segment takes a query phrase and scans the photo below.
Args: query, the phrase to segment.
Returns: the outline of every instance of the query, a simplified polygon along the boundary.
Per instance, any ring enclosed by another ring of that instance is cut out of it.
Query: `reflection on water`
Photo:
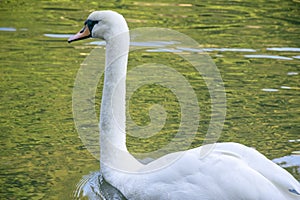
[[[294,60],[291,58],[282,56],[270,55],[243,55],[247,58],[266,58],[271,59],[286,60]]]
[[[52,38],[68,38],[72,36],[71,34],[44,34],[44,36]]]
[[[280,91],[278,89],[270,88],[263,88],[262,91],[269,92],[275,92]]]
[[[16,31],[16,29],[15,28],[7,27],[0,27],[0,31]]]
[[[300,59],[300,56],[293,56],[293,58]]]
[[[97,200],[95,199],[104,200],[127,200],[119,190],[112,186],[107,182],[104,179],[102,175],[99,171],[95,171],[97,172],[92,172],[89,174],[83,177],[77,185],[77,187],[75,191],[74,192],[74,199],[81,199],[84,197],[86,197],[91,200]]]
[[[267,50],[274,51],[285,51],[296,52],[300,52],[300,48],[285,47],[274,47],[272,48],[266,48]]]
[[[292,89],[292,87],[286,86],[282,86],[279,88],[284,89]]]
[[[300,173],[300,155],[298,152],[298,155],[292,155],[286,156],[279,158],[273,159],[273,163],[274,162],[280,165],[281,167],[286,168],[291,168],[294,173]]]
[[[4,31],[4,32],[8,31],[9,32],[14,32],[18,30],[16,29],[17,28],[9,27],[0,27],[0,31]],[[20,31],[28,31],[28,29],[26,28],[21,28],[17,29]]]
[[[291,76],[300,74],[297,72],[288,72],[287,75]]]
[[[253,49],[241,48],[204,48],[200,49],[190,48],[181,48],[183,47],[177,49],[183,50],[189,52],[211,52],[215,51],[220,52],[228,52],[226,51],[231,52],[255,52],[257,51]]]

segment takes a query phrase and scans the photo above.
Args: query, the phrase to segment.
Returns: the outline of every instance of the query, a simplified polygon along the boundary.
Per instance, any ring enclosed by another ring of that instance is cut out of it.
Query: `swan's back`
[[[234,143],[220,143],[219,146],[224,150],[228,149],[231,153],[238,152],[241,160],[247,164],[250,168],[254,170],[260,174],[268,180],[279,190],[284,194],[289,194],[286,198],[291,196],[292,197],[296,197],[300,200],[300,184],[292,175],[282,168],[268,159],[263,155],[254,149],[245,146],[240,144]]]
[[[265,199],[267,200],[300,199],[300,185],[289,173],[266,158],[254,149],[235,143],[218,143],[209,155],[203,158],[200,157],[200,152],[202,147],[186,151],[176,162],[166,167],[152,173],[147,173],[140,175],[130,175],[124,189],[121,190],[128,199],[136,199],[139,197],[142,199],[187,199],[191,200],[196,199],[236,200],[245,199]],[[149,165],[156,165],[164,159],[170,159],[170,157],[176,157],[178,153],[174,153],[159,159]],[[146,171],[151,166],[146,166]],[[122,184],[117,187],[122,188]]]

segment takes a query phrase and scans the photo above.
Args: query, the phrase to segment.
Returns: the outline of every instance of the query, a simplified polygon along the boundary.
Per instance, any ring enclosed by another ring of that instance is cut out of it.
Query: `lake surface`
[[[108,1],[104,2],[64,1],[0,1],[1,80],[0,91],[0,154],[1,160],[0,171],[0,199],[73,199],[77,186],[85,175],[99,170],[99,162],[79,137],[74,120],[72,108],[72,97],[75,80],[81,64],[95,47],[104,48],[104,42],[93,39],[67,44],[67,38],[81,29],[84,21],[91,11],[111,9],[120,12],[127,20],[130,29],[145,27],[155,27],[168,28],[182,33],[192,38],[200,44],[199,49],[184,48],[179,45],[172,49],[168,49],[167,44],[173,41],[160,41],[159,45],[154,40],[148,40],[141,44],[132,43],[132,46],[152,46],[151,49],[130,52],[129,70],[143,63],[161,63],[176,68],[191,84],[199,101],[200,117],[198,132],[188,148],[202,145],[211,115],[210,96],[204,80],[197,74],[185,69],[185,64],[175,53],[197,53],[206,52],[212,59],[218,68],[224,84],[226,95],[226,118],[219,142],[229,141],[238,142],[255,148],[271,159],[281,164],[300,181],[300,97],[300,38],[300,5],[298,1],[183,1],[157,1]],[[145,126],[150,123],[149,110],[154,103],[165,107],[166,115],[166,123],[156,136],[144,139],[129,136],[127,140],[128,150],[134,154],[156,150],[168,143],[178,128],[180,121],[180,104],[170,89],[152,83],[139,88],[130,99],[130,114],[133,121],[140,126]],[[102,84],[100,80],[95,100],[97,113],[99,109]]]

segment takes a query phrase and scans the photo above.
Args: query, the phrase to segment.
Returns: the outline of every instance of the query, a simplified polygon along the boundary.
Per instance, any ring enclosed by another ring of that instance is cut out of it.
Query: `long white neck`
[[[126,144],[125,119],[125,103],[126,81],[127,61],[128,57],[129,41],[129,35],[128,31],[120,34],[107,40],[106,43],[106,59],[104,81],[100,114],[100,145],[101,149],[100,156],[101,161],[106,161],[103,159],[111,159],[112,154],[110,152],[116,149],[127,152]]]
[[[130,154],[128,152],[126,146],[126,114],[125,116],[126,109],[125,105],[126,87],[126,76],[129,45],[129,32],[127,30],[116,36],[106,40],[106,63],[102,96],[100,116],[100,169],[105,178],[108,179],[115,170],[120,171],[133,171],[140,167],[140,163]]]
[[[129,43],[129,34],[130,33],[126,32],[119,35],[108,40],[106,46],[106,65],[105,70],[104,83],[102,95],[102,100],[100,114],[100,135],[101,156],[105,155],[106,151],[105,147],[109,143],[114,146],[123,151],[127,151],[126,147],[125,126],[125,101],[126,79],[127,63]]]

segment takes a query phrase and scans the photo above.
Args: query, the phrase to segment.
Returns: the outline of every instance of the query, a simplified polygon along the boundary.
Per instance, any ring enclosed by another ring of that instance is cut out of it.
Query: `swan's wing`
[[[214,199],[228,199],[232,200],[245,199],[268,199],[281,200],[285,198],[277,188],[262,175],[258,172],[250,167],[242,160],[239,157],[236,153],[232,154],[228,151],[224,152],[213,152],[205,158],[196,160],[198,155],[195,151],[190,152],[194,155],[188,155],[183,158],[182,166],[189,166],[190,171],[186,171],[184,178],[180,179],[184,188],[181,192],[191,199],[201,199],[193,197],[202,194],[201,198]],[[172,199],[177,199],[176,193],[169,195],[174,195]],[[195,191],[190,191],[186,188],[193,188]]]
[[[274,200],[291,199],[300,199],[299,190],[300,192],[299,184],[289,173],[271,161],[255,150],[239,144],[231,143],[221,143],[216,145],[213,151],[204,158],[200,156],[201,147],[183,152],[178,152],[173,154],[169,154],[145,166],[144,171],[139,174],[126,174],[115,176],[124,180],[125,185],[119,185],[120,191],[129,199],[170,199],[174,200],[179,199],[187,199],[191,200],[195,199],[226,200],[255,199],[270,199]],[[167,162],[176,158],[176,161],[166,165]],[[152,167],[158,170],[148,171]],[[159,168],[160,164],[164,167]]]
[[[200,153],[201,147],[187,151],[175,162],[164,168],[154,173],[148,175],[146,187],[149,195],[168,193],[167,199],[258,199],[299,199],[299,184],[289,173],[266,158],[261,154],[255,150],[239,144],[233,143],[224,143],[216,145],[215,149],[206,158],[201,158]],[[168,157],[177,156],[178,153],[166,155],[166,158],[162,158],[152,163],[158,165],[164,159],[168,160]]]
[[[284,169],[279,166],[254,149],[245,146],[237,143],[221,143],[217,145],[215,150],[220,152],[224,154],[231,155],[235,157],[239,158],[252,169],[261,175],[267,180],[271,182],[277,189],[281,191],[281,193],[286,195],[286,198],[291,198],[300,199],[300,185],[298,181],[289,173]]]

